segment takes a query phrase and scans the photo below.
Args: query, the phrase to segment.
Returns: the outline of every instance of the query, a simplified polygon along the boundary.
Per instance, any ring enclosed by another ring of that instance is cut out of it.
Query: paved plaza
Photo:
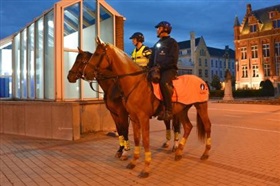
[[[100,132],[93,134],[87,134],[82,139],[75,141],[69,141],[42,139],[13,135],[1,134],[0,163],[0,172],[1,186],[18,186],[22,185],[31,186],[40,185],[38,186],[52,185],[56,186],[63,185],[67,186],[76,185],[80,186],[85,185],[172,185],[176,186],[185,185],[199,185],[203,186],[230,185],[257,185],[280,186],[280,127],[269,129],[253,129],[249,127],[236,127],[229,124],[221,124],[221,120],[216,118],[217,108],[210,104],[209,108],[210,116],[212,123],[212,148],[209,159],[201,162],[200,158],[204,149],[204,145],[199,141],[196,133],[195,120],[195,108],[190,110],[189,115],[194,127],[185,147],[183,157],[180,161],[174,161],[174,153],[171,151],[172,147],[166,149],[160,148],[165,139],[165,128],[163,123],[153,119],[151,121],[151,134],[150,132],[152,157],[151,172],[148,178],[139,178],[138,175],[143,167],[143,153],[136,167],[132,170],[126,169],[129,160],[123,161],[115,158],[114,155],[118,148],[118,138],[109,136],[104,132]],[[133,138],[131,128],[130,130],[130,140],[133,149]],[[251,113],[247,112],[249,118]],[[275,106],[274,110],[279,107]]]

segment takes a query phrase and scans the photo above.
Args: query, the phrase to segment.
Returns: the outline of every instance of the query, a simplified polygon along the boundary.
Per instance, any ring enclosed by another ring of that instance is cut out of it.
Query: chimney
[[[196,71],[196,65],[194,60],[194,56],[195,44],[195,34],[196,33],[192,32],[190,34],[190,43],[191,47],[190,45],[191,49],[191,60],[194,65],[194,67],[193,72],[194,70],[193,74],[194,74],[198,73]]]

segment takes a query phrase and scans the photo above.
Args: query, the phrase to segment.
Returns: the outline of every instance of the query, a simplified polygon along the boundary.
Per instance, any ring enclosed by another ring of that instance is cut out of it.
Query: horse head
[[[74,63],[72,67],[69,71],[67,77],[68,81],[71,83],[75,83],[77,79],[84,78],[84,70],[88,63],[92,55],[92,53],[85,51],[81,50],[78,46],[78,50],[79,52]]]

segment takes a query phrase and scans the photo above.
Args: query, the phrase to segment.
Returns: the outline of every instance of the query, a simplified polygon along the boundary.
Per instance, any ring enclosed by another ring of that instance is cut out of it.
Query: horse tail
[[[197,132],[199,140],[201,140],[203,143],[205,140],[205,135],[206,137],[205,132],[205,128],[202,120],[200,115],[197,113]]]

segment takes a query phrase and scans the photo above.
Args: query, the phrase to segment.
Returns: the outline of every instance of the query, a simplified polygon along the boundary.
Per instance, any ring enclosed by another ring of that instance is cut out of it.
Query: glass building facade
[[[124,18],[103,0],[96,1],[94,0],[76,0],[68,1],[63,0],[55,4],[53,8],[47,11],[19,32],[8,38],[1,40],[0,49],[0,99],[29,100],[59,101],[96,99],[100,99],[103,95],[92,91],[86,81],[80,80],[75,83],[69,83],[67,79],[68,72],[71,68],[75,60],[78,53],[78,47],[85,51],[93,52],[95,49],[95,37],[100,36],[106,42],[112,43],[123,49],[123,24]],[[99,89],[97,82],[94,89]]]

